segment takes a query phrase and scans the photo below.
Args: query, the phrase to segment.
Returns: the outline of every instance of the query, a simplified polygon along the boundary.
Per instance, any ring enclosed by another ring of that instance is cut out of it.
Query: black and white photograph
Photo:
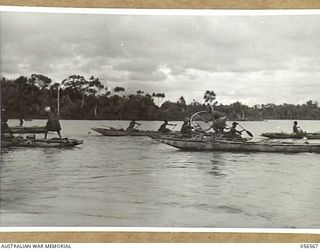
[[[71,11],[67,9],[54,11],[21,8],[15,11],[9,9],[0,11],[1,133],[0,203],[0,227],[63,227],[156,228],[255,229],[320,229],[320,11],[262,11],[150,10],[128,10]]]

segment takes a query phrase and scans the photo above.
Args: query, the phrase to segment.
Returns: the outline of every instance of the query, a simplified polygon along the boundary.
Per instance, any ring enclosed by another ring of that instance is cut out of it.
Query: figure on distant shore
[[[185,120],[182,126],[180,131],[180,135],[181,135],[185,137],[191,137],[192,135],[192,127],[190,123],[190,120],[189,119],[185,119]]]
[[[163,124],[162,124],[158,130],[159,133],[164,134],[168,134],[172,131],[169,129],[165,127],[167,126],[175,126],[175,124],[169,124],[167,120],[165,120]]]
[[[46,107],[45,108],[45,112],[47,113],[48,119],[45,130],[45,139],[47,139],[47,135],[49,131],[53,131],[58,133],[59,138],[61,139],[61,134],[60,132],[61,128],[60,123],[57,116],[52,112],[50,107],[48,106]]]
[[[20,112],[19,117],[19,126],[23,126],[24,120],[24,116],[23,112]]]
[[[6,116],[6,112],[5,108],[1,108],[1,134],[2,136],[6,134],[10,134],[10,136],[13,136],[12,132],[7,122],[8,122],[8,118]]]
[[[304,134],[304,132],[300,127],[299,125],[298,127],[298,122],[296,121],[294,121],[293,129],[293,133],[298,134]]]
[[[227,118],[222,112],[216,111],[212,111],[211,113],[213,125],[212,126],[213,130],[214,128],[215,133],[219,133],[222,134],[226,126],[226,122]]]
[[[127,131],[140,131],[136,128],[141,125],[141,124],[137,122],[134,120],[133,119],[130,123],[128,129],[127,127]],[[138,125],[137,126],[137,127],[134,126]]]

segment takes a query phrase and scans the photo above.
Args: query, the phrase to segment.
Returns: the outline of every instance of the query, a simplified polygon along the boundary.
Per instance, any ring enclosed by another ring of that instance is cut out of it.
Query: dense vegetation
[[[7,118],[44,118],[45,115],[43,110],[45,106],[50,106],[59,114],[62,119],[115,119],[158,120],[181,120],[200,110],[208,109],[210,105],[215,107],[214,109],[225,113],[230,120],[250,120],[273,119],[320,119],[320,108],[317,101],[309,101],[302,105],[286,104],[277,105],[273,104],[263,104],[250,107],[239,102],[228,105],[218,104],[214,92],[209,90],[204,93],[204,104],[194,101],[187,103],[182,95],[176,102],[165,101],[159,108],[159,102],[165,97],[165,93],[147,93],[138,89],[136,93],[127,93],[123,87],[116,87],[111,90],[104,86],[99,79],[92,76],[88,79],[82,76],[77,75],[73,75],[63,80],[61,84],[53,83],[51,79],[46,76],[37,74],[34,74],[29,77],[22,76],[14,80],[1,78],[1,98],[2,104],[6,109]],[[56,110],[57,104],[58,88],[59,86],[60,109]]]

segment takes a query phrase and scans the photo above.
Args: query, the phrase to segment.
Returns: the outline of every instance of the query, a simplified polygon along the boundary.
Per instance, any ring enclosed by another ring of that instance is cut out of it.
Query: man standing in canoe
[[[191,137],[192,135],[192,127],[188,118],[185,119],[180,131],[180,135],[184,137]]]
[[[57,116],[52,112],[50,107],[48,106],[44,109],[47,114],[48,118],[48,119],[45,130],[45,139],[47,139],[47,135],[49,131],[54,131],[58,133],[60,139],[61,139],[61,135],[60,132],[61,128],[60,123]]]
[[[215,133],[219,133],[222,134],[226,126],[226,122],[227,118],[222,112],[212,110],[211,113],[212,121],[213,123],[212,128],[214,129]]]

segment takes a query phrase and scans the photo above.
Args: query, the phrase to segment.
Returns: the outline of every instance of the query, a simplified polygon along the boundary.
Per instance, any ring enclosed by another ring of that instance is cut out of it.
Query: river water
[[[299,154],[264,153],[196,152],[184,152],[157,142],[147,137],[105,137],[91,130],[92,127],[128,125],[129,121],[81,121],[61,120],[63,136],[84,140],[84,144],[72,149],[38,148],[21,148],[2,150],[1,155],[0,226],[47,226],[163,227],[255,228],[320,228],[320,154],[303,153]],[[242,122],[241,124],[257,136],[262,132],[270,132],[291,131],[293,121],[265,121],[261,122]],[[312,132],[320,131],[320,121],[299,121],[304,130]],[[161,123],[157,121],[143,122],[141,129],[157,129]],[[44,125],[46,120],[34,120],[25,123],[25,126]],[[10,120],[8,125],[18,125],[18,120]],[[181,122],[177,122],[176,131],[180,128]],[[56,137],[53,133],[48,137]]]

